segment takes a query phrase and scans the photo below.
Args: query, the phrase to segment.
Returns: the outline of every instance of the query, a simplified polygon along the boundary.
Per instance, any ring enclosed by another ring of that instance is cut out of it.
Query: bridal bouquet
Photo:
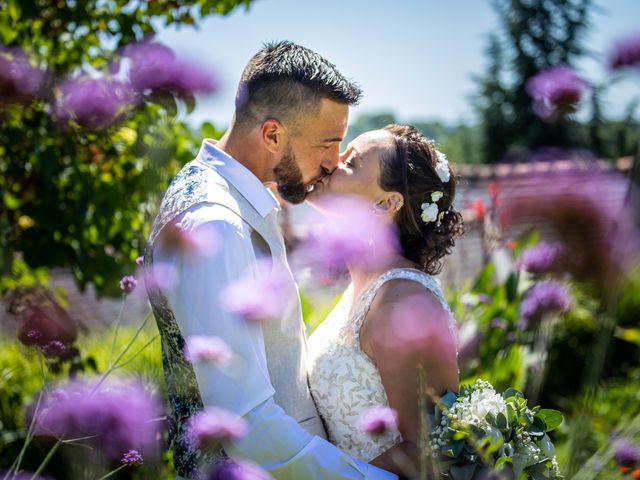
[[[559,426],[563,419],[562,414],[556,410],[542,409],[537,406],[529,410],[525,396],[516,389],[510,388],[501,395],[496,392],[490,383],[478,379],[475,384],[462,387],[459,394],[449,392],[440,399],[432,417],[431,434],[428,444],[429,453],[439,460],[441,473],[454,480],[467,480],[484,478],[488,471],[504,472],[508,476],[519,480],[528,479],[538,480],[562,478],[555,456],[555,448],[547,433]]]

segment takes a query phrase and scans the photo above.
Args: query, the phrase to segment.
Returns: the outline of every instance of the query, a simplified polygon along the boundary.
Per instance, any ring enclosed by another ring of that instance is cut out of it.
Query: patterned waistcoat
[[[151,271],[153,263],[153,247],[162,229],[191,207],[202,203],[223,205],[237,215],[250,227],[252,243],[256,251],[268,248],[273,262],[282,262],[289,274],[290,287],[292,294],[288,307],[280,322],[267,322],[262,325],[269,375],[275,391],[274,400],[289,415],[295,419],[313,435],[326,436],[309,392],[306,369],[306,341],[299,297],[296,286],[287,263],[283,239],[275,224],[264,219],[233,185],[228,182],[211,166],[209,157],[203,147],[197,158],[183,167],[173,180],[164,197],[145,250],[144,260],[146,276]],[[186,420],[204,407],[192,364],[183,353],[185,341],[168,300],[155,282],[146,280],[146,288],[161,337],[163,366],[171,411],[169,417],[169,442],[174,454],[174,462],[177,473],[183,477],[191,479],[201,478],[200,468],[225,459],[223,448],[216,451],[202,451],[191,446],[185,434]]]

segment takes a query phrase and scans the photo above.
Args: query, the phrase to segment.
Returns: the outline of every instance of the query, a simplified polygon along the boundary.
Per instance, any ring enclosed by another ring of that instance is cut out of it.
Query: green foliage
[[[52,118],[56,82],[70,75],[100,71],[109,76],[108,65],[117,58],[119,47],[154,33],[154,27],[162,21],[167,25],[191,25],[208,14],[227,14],[238,6],[249,6],[250,0],[149,1],[107,0],[86,0],[74,2],[39,0],[0,0],[0,45],[24,49],[33,65],[48,72],[42,95],[26,104],[0,105],[0,219],[1,277],[19,280],[25,271],[13,255],[19,251],[27,267],[70,267],[80,289],[92,282],[100,294],[116,294],[118,277],[131,269],[135,258],[141,254],[148,229],[160,196],[175,173],[197,150],[199,140],[184,123],[174,120],[180,101],[190,110],[194,99],[188,95],[180,97],[167,93],[146,98],[144,104],[108,130],[93,132],[76,125],[62,129]],[[210,123],[203,128],[220,136]]]

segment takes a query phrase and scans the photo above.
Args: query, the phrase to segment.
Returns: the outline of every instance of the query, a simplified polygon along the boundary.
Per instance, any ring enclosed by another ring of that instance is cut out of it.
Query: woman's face
[[[356,195],[372,201],[373,205],[385,196],[386,192],[379,185],[381,157],[390,150],[396,148],[392,134],[384,130],[375,130],[364,133],[351,142],[340,156],[340,163],[331,175],[324,178],[306,198],[312,202],[326,195]]]

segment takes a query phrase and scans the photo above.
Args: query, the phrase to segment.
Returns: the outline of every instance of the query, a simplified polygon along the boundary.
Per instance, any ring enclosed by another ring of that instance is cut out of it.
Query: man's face
[[[279,163],[274,169],[274,173],[280,195],[288,202],[296,204],[301,203],[305,198],[308,191],[326,175],[330,174],[337,166],[339,162],[339,146],[346,133],[348,120],[348,105],[326,99],[321,99],[319,111],[312,115],[305,116],[296,127],[298,134],[290,138],[287,150]]]

